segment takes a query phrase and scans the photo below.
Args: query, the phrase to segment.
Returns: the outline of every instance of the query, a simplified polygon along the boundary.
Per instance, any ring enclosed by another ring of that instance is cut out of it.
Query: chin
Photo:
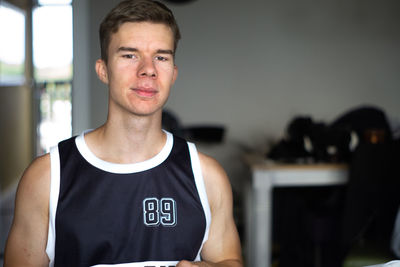
[[[144,117],[151,116],[155,115],[159,113],[161,117],[162,111],[162,107],[159,108],[155,108],[139,109],[132,110],[132,112],[131,113],[136,115]]]

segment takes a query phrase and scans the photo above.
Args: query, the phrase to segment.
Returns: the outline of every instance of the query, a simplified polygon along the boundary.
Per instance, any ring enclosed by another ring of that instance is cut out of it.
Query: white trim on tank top
[[[94,155],[94,153],[90,150],[85,141],[84,135],[89,131],[85,131],[75,139],[76,145],[81,155],[92,165],[102,170],[112,173],[124,174],[142,172],[153,168],[159,165],[167,159],[172,149],[173,145],[173,137],[171,133],[164,131],[167,137],[166,143],[162,149],[158,154],[151,158],[145,161],[136,163],[128,164],[121,164],[108,162],[101,159]]]
[[[197,189],[206,219],[206,227],[204,236],[202,244],[198,252],[197,256],[195,260],[200,262],[201,258],[200,252],[201,253],[203,246],[208,239],[211,222],[211,212],[209,204],[205,185],[200,162],[197,149],[195,144],[188,142],[189,151],[191,160],[192,168]]]
[[[55,220],[58,202],[59,195],[60,181],[60,168],[59,151],[58,146],[55,146],[50,149],[51,171],[50,188],[49,211],[49,218],[48,235],[46,249],[46,253],[48,256],[50,261],[48,266],[53,267],[54,265],[55,251],[55,247],[56,229]]]

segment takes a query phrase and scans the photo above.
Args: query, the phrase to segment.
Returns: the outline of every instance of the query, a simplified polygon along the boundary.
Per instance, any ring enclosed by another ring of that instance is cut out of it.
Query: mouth
[[[151,98],[158,94],[158,91],[152,88],[132,88],[132,89],[139,97],[146,98]]]

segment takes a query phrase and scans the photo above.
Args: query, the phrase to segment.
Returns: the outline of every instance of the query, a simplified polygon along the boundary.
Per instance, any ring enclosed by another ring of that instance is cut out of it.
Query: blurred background
[[[189,1],[164,1],[174,12],[182,34],[176,57],[179,74],[166,107],[183,129],[201,125],[224,127],[224,139],[218,143],[200,142],[200,149],[218,159],[229,174],[240,210],[245,180],[251,175],[241,157],[248,152],[267,153],[284,135],[289,122],[296,116],[309,116],[318,121],[331,122],[352,108],[366,105],[378,107],[384,112],[394,134],[399,127],[400,117],[400,2],[396,0],[245,0],[193,0]],[[99,58],[98,25],[105,15],[119,1],[115,0],[0,0],[0,146],[1,150],[0,161],[1,236],[0,247],[2,252],[12,217],[15,188],[23,171],[33,158],[44,153],[59,141],[89,128],[94,128],[105,122],[107,111],[107,88],[97,79],[94,69],[95,60]],[[238,214],[237,221],[241,225],[244,220]]]

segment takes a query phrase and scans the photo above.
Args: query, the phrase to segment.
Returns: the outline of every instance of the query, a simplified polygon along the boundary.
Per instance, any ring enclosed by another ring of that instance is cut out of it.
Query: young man
[[[159,2],[140,0],[129,0],[122,2],[110,12],[100,26],[100,33],[102,57],[95,63],[98,76],[109,88],[109,108],[107,122],[99,128],[62,142],[48,154],[38,158],[28,167],[21,180],[18,188],[14,220],[5,251],[5,266],[157,266],[199,267],[206,266],[242,266],[240,243],[232,215],[232,196],[229,181],[224,171],[214,159],[197,152],[195,146],[161,129],[162,108],[167,100],[170,90],[177,77],[177,68],[173,60],[179,36],[179,31],[171,11]]]

